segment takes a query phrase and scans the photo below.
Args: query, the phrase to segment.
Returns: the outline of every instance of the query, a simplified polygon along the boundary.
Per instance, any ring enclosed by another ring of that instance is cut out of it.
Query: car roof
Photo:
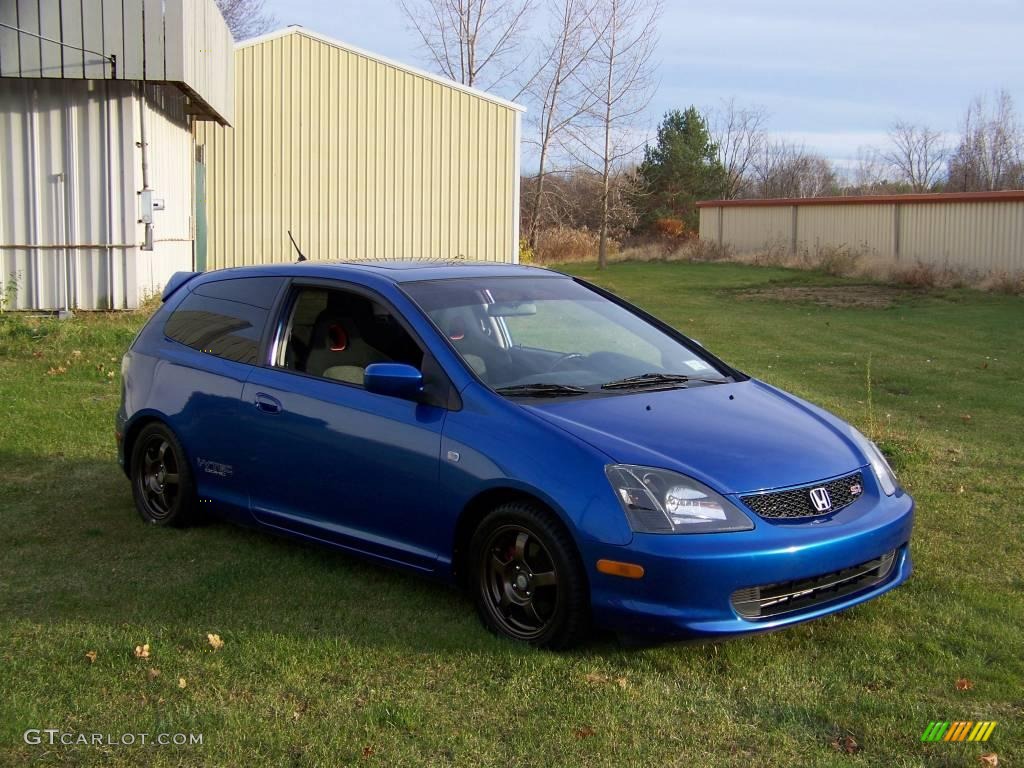
[[[370,275],[396,283],[476,277],[566,277],[560,273],[543,268],[495,262],[456,260],[365,260],[361,261],[307,260],[302,262],[282,263],[229,268],[206,273],[202,277],[202,281],[243,277],[272,276],[311,277],[341,279],[349,279]]]

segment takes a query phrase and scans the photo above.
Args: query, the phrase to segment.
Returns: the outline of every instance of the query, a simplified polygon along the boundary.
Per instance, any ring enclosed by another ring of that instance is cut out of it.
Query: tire
[[[144,521],[156,525],[176,527],[183,527],[195,521],[196,509],[195,488],[188,459],[179,441],[170,429],[162,423],[152,423],[143,428],[134,441],[131,457],[130,472],[134,502],[137,510]]]
[[[553,515],[533,503],[516,502],[501,505],[486,515],[473,534],[469,548],[471,587],[478,614],[486,627],[496,634],[544,648],[559,650],[581,643],[589,628],[589,590],[583,566],[570,535]]]

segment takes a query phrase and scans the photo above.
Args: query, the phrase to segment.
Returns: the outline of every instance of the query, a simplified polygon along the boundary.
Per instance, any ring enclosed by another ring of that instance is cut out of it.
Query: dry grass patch
[[[885,285],[850,285],[848,286],[772,286],[736,292],[734,295],[744,299],[811,303],[821,306],[840,308],[863,308],[882,309],[891,307],[910,296],[910,291]]]

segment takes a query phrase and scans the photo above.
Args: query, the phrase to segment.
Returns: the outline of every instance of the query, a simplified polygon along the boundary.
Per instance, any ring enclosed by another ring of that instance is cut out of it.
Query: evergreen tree
[[[644,159],[638,170],[644,191],[637,204],[643,213],[642,222],[649,226],[658,219],[667,218],[681,219],[692,231],[697,229],[699,218],[695,203],[700,200],[717,199],[725,194],[728,184],[728,173],[718,158],[717,146],[712,139],[705,119],[695,107],[691,106],[684,112],[674,110],[667,113],[659,126],[656,144],[645,146]]]

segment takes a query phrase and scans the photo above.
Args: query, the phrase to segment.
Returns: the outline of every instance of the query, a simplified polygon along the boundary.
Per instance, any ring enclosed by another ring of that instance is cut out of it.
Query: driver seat
[[[389,362],[388,358],[366,342],[359,333],[355,323],[348,313],[339,312],[337,308],[329,307],[319,314],[314,324],[310,344],[311,348],[307,359],[306,373],[312,375],[359,385],[363,384],[365,368],[372,363]]]

